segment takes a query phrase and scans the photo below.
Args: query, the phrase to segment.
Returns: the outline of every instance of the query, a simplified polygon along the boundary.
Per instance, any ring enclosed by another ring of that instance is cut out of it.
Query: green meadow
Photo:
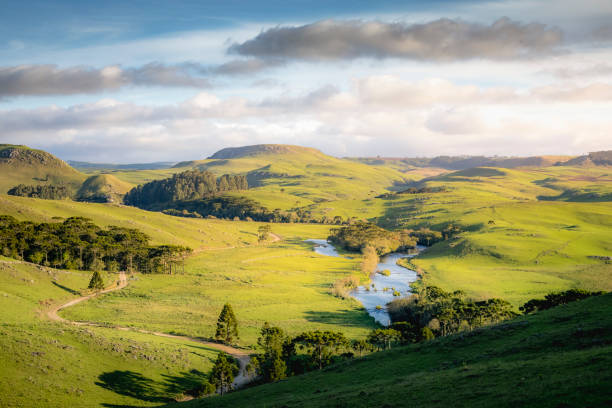
[[[154,406],[173,400],[200,383],[211,367],[217,351],[206,347],[172,339],[100,327],[79,327],[57,322],[50,322],[46,317],[46,312],[51,306],[61,304],[77,296],[78,292],[86,288],[90,276],[88,272],[57,270],[3,258],[0,262],[0,358],[2,362],[2,375],[0,379],[1,407],[41,406],[45,407]],[[105,276],[108,284],[113,276]]]
[[[159,406],[178,400],[206,378],[218,351],[180,340],[113,328],[117,326],[212,339],[220,310],[229,301],[236,314],[239,326],[238,346],[255,351],[260,328],[267,321],[292,335],[315,329],[341,331],[350,339],[363,339],[377,326],[357,301],[332,296],[332,283],[352,275],[364,280],[359,253],[345,253],[339,258],[315,254],[306,239],[328,237],[331,224],[270,224],[273,235],[265,242],[258,241],[259,222],[176,217],[118,204],[121,195],[132,185],[167,177],[185,169],[200,168],[219,174],[247,174],[250,190],[228,193],[247,196],[271,210],[309,210],[313,215],[367,220],[389,229],[443,229],[450,224],[460,227],[457,234],[430,247],[411,261],[424,283],[452,291],[461,289],[474,299],[497,297],[509,301],[516,310],[527,300],[569,288],[612,291],[612,265],[607,258],[612,252],[612,178],[609,166],[574,167],[474,168],[452,172],[435,168],[420,168],[394,161],[337,159],[309,149],[286,147],[280,153],[260,152],[239,157],[191,161],[163,170],[117,170],[91,178],[80,187],[84,195],[108,194],[114,197],[114,205],[0,195],[0,213],[35,222],[58,222],[73,216],[87,217],[100,226],[114,225],[137,229],[150,236],[152,245],[185,245],[194,250],[178,274],[130,274],[128,287],[96,297],[59,312],[67,320],[94,322],[100,326],[76,326],[48,320],[47,310],[76,297],[86,287],[92,272],[55,270],[6,258],[0,258],[0,352],[4,363],[0,384],[3,406],[88,406]],[[181,403],[188,406],[395,406],[409,400],[418,406],[448,406],[459,400],[465,406],[490,406],[492,401],[504,406],[574,405],[580,395],[593,395],[588,405],[602,405],[601,393],[593,392],[610,377],[594,377],[589,370],[602,370],[609,362],[610,326],[609,295],[488,328],[376,354],[274,384],[251,388],[224,397]],[[87,175],[57,165],[63,175],[82,183]],[[14,180],[29,182],[42,176],[39,167]],[[5,172],[1,181],[8,186],[13,180]],[[561,384],[570,382],[579,377],[561,394]],[[105,274],[107,285],[118,276]]]
[[[612,316],[609,312],[612,307],[612,295],[609,294],[573,303],[494,326],[377,353],[278,382],[251,388],[223,396],[218,396],[177,404],[171,404],[166,407],[330,407],[389,407],[406,406],[429,407],[599,407],[609,405],[611,396],[609,385],[612,380]]]

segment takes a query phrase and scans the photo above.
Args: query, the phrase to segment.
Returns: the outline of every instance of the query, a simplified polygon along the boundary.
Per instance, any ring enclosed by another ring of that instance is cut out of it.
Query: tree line
[[[42,265],[65,269],[117,271],[121,270],[136,271],[144,273],[177,273],[183,266],[184,259],[192,251],[188,247],[172,245],[151,246],[147,235],[138,230],[114,226],[103,228],[96,225],[89,219],[82,217],[70,217],[62,222],[52,223],[36,223],[28,221],[19,221],[9,215],[0,215],[0,247],[2,255]]]
[[[12,188],[6,193],[9,195],[26,197],[56,200],[70,198],[71,194],[70,190],[64,185],[30,185],[20,184]]]
[[[436,286],[421,286],[416,292],[407,297],[394,300],[388,304],[388,311],[393,323],[402,323],[404,335],[417,339],[423,336],[424,328],[430,331],[436,336],[443,336],[466,330],[471,330],[477,327],[499,322],[516,316],[511,304],[503,299],[495,298],[479,301],[475,301],[467,298],[464,292],[460,291],[448,292]]]
[[[152,181],[138,186],[129,191],[124,198],[125,204],[147,209],[159,209],[166,208],[167,204],[178,201],[191,200],[196,200],[212,196],[218,193],[229,191],[244,190],[248,189],[248,183],[245,175],[232,175],[226,174],[217,178],[212,172],[194,169],[175,174],[171,177],[166,179]]]

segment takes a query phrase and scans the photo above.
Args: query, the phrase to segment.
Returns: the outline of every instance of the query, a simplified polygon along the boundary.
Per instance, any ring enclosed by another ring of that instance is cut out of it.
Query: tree
[[[271,226],[268,224],[264,225],[263,225],[258,228],[258,242],[262,242],[267,240],[271,232]]]
[[[215,335],[215,339],[223,342],[227,344],[231,343],[233,339],[238,338],[237,320],[230,304],[226,303],[223,308],[221,312],[217,322],[217,326]]]
[[[311,350],[313,360],[320,370],[321,368],[322,370],[324,362],[330,358],[332,353],[342,347],[346,346],[348,342],[344,334],[340,332],[324,331],[315,330],[317,331],[305,332],[294,338],[293,342]]]
[[[421,337],[422,341],[426,341],[433,340],[435,337],[434,333],[432,331],[429,327],[423,327],[425,328],[421,329]]]
[[[261,330],[261,335],[258,339],[258,343],[264,352],[261,361],[257,361],[256,371],[268,382],[274,382],[286,378],[287,367],[283,357],[283,348],[286,338],[282,329],[276,327],[272,327],[266,322]]]
[[[374,329],[368,336],[368,342],[379,349],[391,349],[391,343],[397,339],[401,338],[401,334],[397,330],[391,329]]]
[[[351,343],[351,348],[356,352],[358,352],[360,357],[364,355],[362,353],[373,350],[371,344],[367,342],[368,341],[361,339],[363,340],[353,340]]]
[[[209,382],[215,386],[219,391],[221,395],[230,390],[231,390],[234,379],[240,370],[234,359],[229,356],[224,352],[220,352],[214,364],[210,377]]]
[[[88,286],[89,289],[99,290],[104,289],[105,285],[101,275],[99,271],[95,269],[92,276]]]

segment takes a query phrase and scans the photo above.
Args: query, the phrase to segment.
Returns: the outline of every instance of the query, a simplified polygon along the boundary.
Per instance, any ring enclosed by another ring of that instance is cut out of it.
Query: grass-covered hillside
[[[371,166],[353,161],[328,156],[315,149],[284,145],[257,145],[223,150],[205,160],[198,160],[178,163],[173,169],[134,171],[117,171],[112,173],[117,177],[130,183],[139,184],[156,179],[167,178],[173,174],[192,168],[210,171],[219,176],[223,174],[243,174],[247,176],[250,187],[249,191],[239,194],[253,199],[272,210],[276,208],[287,209],[306,206],[310,204],[342,199],[362,199],[380,194],[406,182],[420,178],[418,175],[408,176],[392,168],[381,166]]]
[[[63,161],[48,153],[40,150],[32,149],[27,146],[0,144],[0,192],[5,193],[11,188],[19,184],[32,185],[54,185],[61,184],[66,186],[73,192],[77,190],[86,177],[85,175],[75,170]]]
[[[88,177],[79,189],[75,198],[80,201],[97,202],[102,202],[121,203],[124,195],[135,186],[120,180],[111,174],[99,174]]]
[[[276,383],[252,388],[219,397],[214,397],[168,406],[177,407],[352,407],[390,407],[405,406],[428,407],[607,407],[612,401],[609,385],[612,381],[612,319],[612,295],[608,294],[569,304],[486,328],[382,352]]]
[[[211,361],[217,354],[216,350],[175,339],[158,337],[140,333],[100,327],[80,327],[48,320],[46,311],[77,296],[78,292],[85,290],[90,277],[88,272],[58,270],[0,257],[0,358],[2,365],[0,372],[0,407],[47,407],[156,406],[175,399],[201,382],[212,366]],[[117,275],[105,275],[106,284],[112,284]]]

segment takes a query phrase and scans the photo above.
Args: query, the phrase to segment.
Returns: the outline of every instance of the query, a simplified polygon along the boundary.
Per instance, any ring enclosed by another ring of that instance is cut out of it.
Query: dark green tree
[[[230,304],[226,303],[223,307],[217,322],[217,326],[215,335],[215,339],[224,343],[229,344],[235,339],[239,337],[237,320]]]
[[[258,363],[257,373],[263,377],[264,381],[269,382],[274,382],[286,378],[287,372],[287,367],[283,357],[283,345],[287,339],[281,328],[271,326],[266,322],[262,328],[260,337],[258,339],[258,343],[264,352]]]
[[[261,242],[265,241],[268,239],[271,232],[271,226],[268,224],[264,225],[263,225],[258,228],[258,241]]]
[[[401,334],[399,331],[392,329],[374,329],[368,336],[368,342],[379,349],[390,349],[392,342],[399,340],[401,338]]]
[[[99,271],[95,269],[92,276],[88,286],[89,289],[100,290],[104,289],[105,285],[102,277]]]
[[[341,348],[347,346],[348,342],[343,333],[330,331],[321,331],[317,330],[315,331],[305,332],[293,339],[293,342],[310,350],[313,361],[318,367],[320,369],[322,369],[325,363],[330,360],[331,356]]]
[[[212,371],[210,375],[209,382],[215,386],[221,395],[231,390],[236,375],[238,375],[240,368],[233,358],[229,356],[224,352],[220,352],[214,364]]]

